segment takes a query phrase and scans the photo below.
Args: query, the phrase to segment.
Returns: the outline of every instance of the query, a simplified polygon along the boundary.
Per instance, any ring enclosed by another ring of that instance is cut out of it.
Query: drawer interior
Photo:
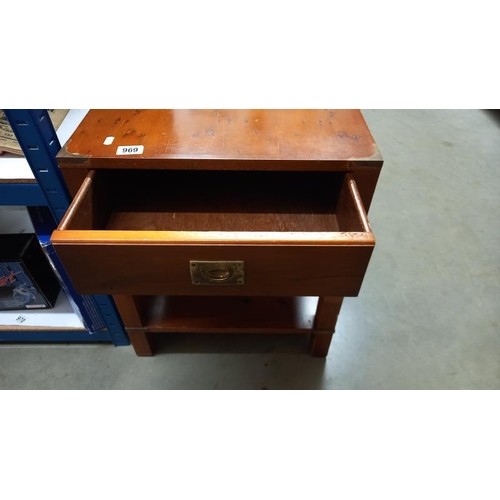
[[[355,183],[350,174],[342,172],[199,171],[153,170],[91,170],[77,195],[64,224],[64,230],[159,231],[163,231],[330,232],[368,232],[369,228],[364,210]]]

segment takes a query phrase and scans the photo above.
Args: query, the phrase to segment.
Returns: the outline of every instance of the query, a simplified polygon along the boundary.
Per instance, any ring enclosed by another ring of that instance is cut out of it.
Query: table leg
[[[320,297],[318,303],[314,325],[314,332],[311,336],[310,347],[310,352],[312,356],[319,357],[326,357],[328,353],[332,337],[335,331],[335,327],[342,303],[344,297]]]
[[[129,295],[114,295],[113,297],[122,319],[125,325],[127,333],[133,346],[135,351],[138,356],[153,356],[152,336],[145,327],[137,302],[133,296]]]
[[[128,328],[127,331],[131,342],[138,357],[139,356],[153,356],[152,335],[143,328]]]

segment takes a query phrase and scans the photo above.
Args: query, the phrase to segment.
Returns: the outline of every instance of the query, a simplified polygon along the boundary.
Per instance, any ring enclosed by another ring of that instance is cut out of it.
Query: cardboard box
[[[10,125],[10,124],[2,110],[0,110],[0,153],[7,152],[18,155],[24,156],[21,148]],[[47,111],[55,129],[57,131],[69,111],[68,109],[64,110],[48,109]]]
[[[48,309],[54,306],[60,290],[58,281],[42,250],[35,234],[0,234],[0,310]]]

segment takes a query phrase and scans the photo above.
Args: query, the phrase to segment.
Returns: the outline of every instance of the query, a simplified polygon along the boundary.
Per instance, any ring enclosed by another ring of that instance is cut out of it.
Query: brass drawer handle
[[[220,282],[225,281],[232,277],[234,273],[234,269],[202,269],[202,273],[208,281],[216,282]]]
[[[190,270],[192,283],[195,285],[244,285],[244,261],[190,261]]]

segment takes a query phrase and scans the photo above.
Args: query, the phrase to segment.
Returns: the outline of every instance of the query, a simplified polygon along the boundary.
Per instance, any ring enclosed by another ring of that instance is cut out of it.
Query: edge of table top
[[[58,154],[58,160],[63,167],[77,166],[119,168],[136,168],[139,164],[155,168],[169,165],[174,168],[181,168],[188,163],[196,168],[215,168],[221,160],[229,161],[224,168],[253,168],[253,163],[262,163],[264,168],[274,168],[280,163],[289,164],[288,169],[295,169],[290,164],[313,164],[324,164],[355,163],[381,167],[383,159],[363,117],[360,110],[90,110],[79,126]],[[122,146],[139,148],[131,154],[117,154]]]

